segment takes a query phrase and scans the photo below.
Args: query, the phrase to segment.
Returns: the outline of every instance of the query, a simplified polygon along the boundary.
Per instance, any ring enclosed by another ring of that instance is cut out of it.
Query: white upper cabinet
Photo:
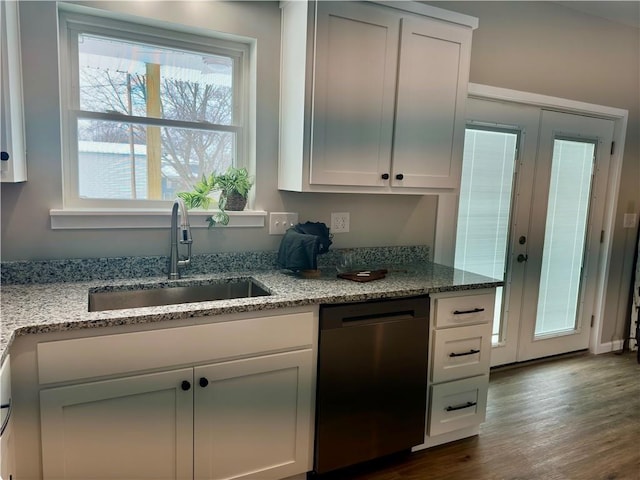
[[[317,10],[317,26],[315,60],[315,77],[313,119],[313,133],[310,178],[312,184],[338,185],[381,186],[385,184],[380,175],[388,171],[393,131],[393,114],[395,98],[400,20],[394,13],[349,2],[338,4],[331,2],[319,2]]]
[[[0,170],[0,177],[2,182],[21,182],[26,180],[26,159],[24,133],[22,81],[18,6],[19,2],[15,1],[7,2],[1,1],[0,6],[1,69],[0,124],[0,147],[1,151]]]
[[[282,4],[282,48],[279,189],[298,191],[382,193],[425,193],[456,189],[459,183],[464,129],[464,107],[467,91],[472,30],[477,24],[476,19],[413,2],[394,2],[388,6],[365,2],[322,2],[287,2]]]
[[[471,30],[452,27],[437,20],[412,18],[403,18],[396,107],[394,144],[392,159],[392,186],[427,188],[457,188],[460,179],[464,126],[464,111],[469,71],[469,52],[471,40]]]

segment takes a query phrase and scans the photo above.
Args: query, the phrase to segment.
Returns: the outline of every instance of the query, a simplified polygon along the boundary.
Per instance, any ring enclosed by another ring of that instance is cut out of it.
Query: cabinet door
[[[461,170],[464,127],[464,108],[467,91],[471,38],[471,29],[452,26],[435,20],[403,17],[399,69],[396,120],[394,139],[392,186],[428,188],[458,188]]]
[[[15,475],[15,462],[14,458],[15,444],[12,423],[13,423],[11,419],[7,423],[4,430],[0,436],[0,479],[8,479],[12,478],[11,476]]]
[[[313,115],[313,140],[310,173],[310,184],[364,186],[388,186],[388,180],[381,179],[383,174],[389,174],[392,138],[400,19],[397,14],[357,2],[317,2],[317,21]]]
[[[44,479],[84,479],[95,478],[121,480],[148,479],[193,479],[193,369],[179,370],[42,390],[40,394],[43,467]]]
[[[14,441],[11,414],[12,405],[11,384],[10,355],[8,355],[0,368],[0,479],[8,479],[14,471]]]
[[[19,2],[2,2],[0,4],[0,58],[1,64],[0,87],[0,147],[2,151],[0,163],[0,178],[2,182],[21,182],[26,180],[26,162],[23,111],[22,72],[21,67],[19,23]]]
[[[311,446],[312,354],[311,349],[234,361],[195,368],[195,445],[194,450],[195,478],[210,479],[248,479],[273,480],[308,471],[312,468],[311,461]]]

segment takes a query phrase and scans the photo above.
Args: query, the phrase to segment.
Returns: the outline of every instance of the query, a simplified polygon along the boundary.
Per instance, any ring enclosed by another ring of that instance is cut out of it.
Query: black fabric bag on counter
[[[319,239],[319,247],[318,254],[322,254],[328,252],[329,248],[332,243],[330,231],[326,224],[319,222],[307,222],[303,224],[297,224],[292,228],[298,233],[317,236]]]
[[[279,248],[277,260],[277,264],[281,268],[297,271],[306,270],[317,270],[317,255],[327,252],[332,242],[330,236],[329,230],[324,223],[316,222],[307,222],[304,224],[298,224],[286,231]]]

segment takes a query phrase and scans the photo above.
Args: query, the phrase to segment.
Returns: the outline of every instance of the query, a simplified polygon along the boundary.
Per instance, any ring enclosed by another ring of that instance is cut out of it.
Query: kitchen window
[[[61,17],[61,55],[63,126],[64,209],[162,209],[168,211],[178,192],[190,191],[198,180],[214,171],[222,174],[229,166],[246,167],[253,173],[250,151],[249,92],[248,88],[250,43],[198,35],[109,19],[62,12]]]

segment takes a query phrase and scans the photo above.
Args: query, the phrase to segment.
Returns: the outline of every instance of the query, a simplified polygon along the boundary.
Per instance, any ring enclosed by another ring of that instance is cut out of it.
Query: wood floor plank
[[[640,369],[634,353],[596,355],[587,354],[550,360],[491,372],[486,423],[481,426],[480,435],[412,454],[401,454],[323,476],[322,480],[615,480],[640,480]]]

